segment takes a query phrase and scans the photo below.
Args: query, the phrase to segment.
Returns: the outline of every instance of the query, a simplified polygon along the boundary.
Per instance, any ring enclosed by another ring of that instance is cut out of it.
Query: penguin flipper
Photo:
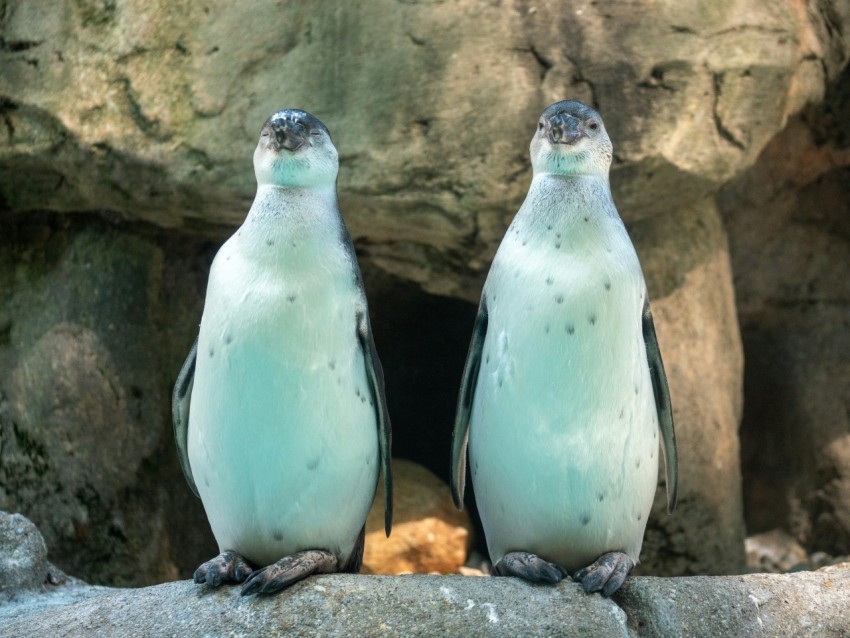
[[[451,480],[452,495],[455,506],[459,509],[463,509],[463,498],[465,489],[466,471],[466,460],[470,418],[488,324],[488,315],[486,298],[483,294],[474,326],[470,345],[461,383],[454,427],[452,445],[452,457]]]
[[[368,315],[365,310],[357,312],[357,332],[359,344],[364,358],[368,382],[369,382],[377,420],[381,470],[383,476],[385,500],[385,532],[388,537],[391,531],[393,506],[392,499],[391,438],[392,440],[391,425],[386,402],[383,371],[375,346]]]
[[[676,508],[678,489],[678,461],[670,395],[666,376],[658,344],[649,302],[647,295],[642,314],[642,328],[653,389],[657,413],[662,440],[662,450],[664,455],[666,475],[667,503],[668,512],[672,512]]]
[[[184,363],[176,381],[172,398],[172,415],[174,431],[180,463],[187,481],[194,494],[200,496],[191,471],[188,454],[188,431],[190,406],[197,355],[198,340],[197,337]]]

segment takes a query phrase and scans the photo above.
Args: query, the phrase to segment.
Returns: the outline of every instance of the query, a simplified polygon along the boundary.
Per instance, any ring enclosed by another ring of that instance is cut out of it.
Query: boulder
[[[362,573],[370,574],[437,573],[457,573],[466,562],[468,549],[471,543],[472,527],[468,513],[459,511],[453,505],[448,485],[422,466],[403,459],[393,459],[394,513],[392,535],[386,538],[384,527],[384,493],[381,481],[366,524],[366,541]]]
[[[24,592],[41,592],[48,577],[47,549],[43,538],[35,525],[27,518],[19,514],[10,514],[0,511],[0,599],[14,598]]]

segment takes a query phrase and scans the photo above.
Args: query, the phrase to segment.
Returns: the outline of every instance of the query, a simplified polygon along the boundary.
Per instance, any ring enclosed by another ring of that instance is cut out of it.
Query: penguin
[[[382,369],[374,343],[365,293],[352,242],[340,215],[336,189],[338,155],[326,126],[306,111],[287,109],[273,114],[263,125],[253,159],[258,191],[243,225],[225,242],[212,262],[199,334],[178,376],[173,395],[173,421],[180,463],[192,491],[200,497],[221,553],[195,570],[194,582],[214,587],[226,582],[244,583],[241,594],[274,593],[314,573],[358,572],[362,562],[366,519],[376,491],[379,471],[383,475],[385,499],[385,530],[389,537],[392,522],[391,427],[387,410]]]
[[[466,475],[467,446],[474,492],[495,574],[552,584],[571,574],[587,593],[614,594],[637,562],[657,483],[659,446],[665,458],[668,512],[673,512],[677,499],[678,466],[670,397],[642,271],[635,251],[612,198],[608,177],[613,148],[599,113],[580,102],[572,100],[554,103],[543,112],[530,145],[533,179],[527,195],[497,251],[484,286],[461,384],[453,433],[451,483],[455,505],[462,509]]]

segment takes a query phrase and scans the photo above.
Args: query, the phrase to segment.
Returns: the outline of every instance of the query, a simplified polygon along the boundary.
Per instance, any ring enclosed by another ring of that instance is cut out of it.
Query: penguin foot
[[[242,588],[241,595],[259,594],[271,594],[279,591],[296,582],[316,573],[332,573],[338,571],[338,562],[336,556],[324,550],[306,550],[284,557],[275,563],[253,573]]]
[[[566,570],[556,564],[548,562],[536,555],[528,552],[510,552],[503,557],[494,567],[495,572],[500,576],[515,576],[530,581],[537,582],[556,583],[563,579],[567,574]]]
[[[235,551],[228,550],[198,567],[193,576],[195,583],[208,585],[212,587],[217,587],[225,582],[242,583],[254,570],[247,561]]]
[[[602,555],[593,563],[574,574],[573,579],[579,582],[586,593],[601,591],[602,596],[609,597],[619,589],[634,566],[634,563],[628,555],[622,552],[610,552]]]

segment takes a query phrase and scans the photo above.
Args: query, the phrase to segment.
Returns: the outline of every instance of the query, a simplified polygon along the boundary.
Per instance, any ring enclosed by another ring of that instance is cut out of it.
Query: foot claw
[[[609,552],[599,557],[595,562],[572,575],[574,580],[580,582],[583,589],[588,594],[599,591],[603,597],[609,597],[620,588],[633,567],[634,563],[629,556],[622,552]]]
[[[536,555],[528,552],[509,552],[494,567],[495,572],[501,576],[516,576],[530,581],[537,582],[557,583],[567,575],[566,570],[556,564],[548,562]]]
[[[338,571],[338,562],[336,556],[324,550],[307,550],[284,557],[275,563],[252,573],[241,590],[241,595],[262,594],[271,594],[279,591],[296,582],[301,580],[314,573],[329,573]]]
[[[193,576],[195,583],[216,587],[225,582],[241,583],[251,574],[253,570],[249,563],[240,554],[229,550],[210,560],[198,567]]]

